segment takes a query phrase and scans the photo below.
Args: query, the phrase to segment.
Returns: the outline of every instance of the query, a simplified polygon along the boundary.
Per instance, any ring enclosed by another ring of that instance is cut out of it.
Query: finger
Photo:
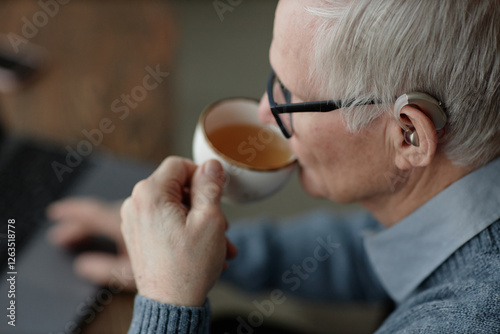
[[[59,246],[66,247],[73,245],[82,241],[89,237],[90,235],[89,231],[82,225],[75,223],[73,224],[69,223],[65,224],[54,225],[48,232],[48,236],[50,241],[54,244]]]
[[[226,260],[228,260],[235,258],[237,255],[237,247],[231,242],[226,238]],[[223,271],[227,270],[229,266],[229,262],[225,261],[223,265]]]
[[[120,224],[119,205],[109,204],[91,199],[77,199],[73,198],[54,203],[48,208],[47,213],[48,218],[57,222],[61,229],[56,232],[51,232],[57,236],[50,236],[61,242],[68,243],[84,239],[86,237],[99,234],[104,235],[121,244]]]
[[[192,210],[198,210],[200,211],[220,208],[220,201],[222,194],[225,177],[224,171],[220,163],[215,160],[209,160],[202,165],[196,172],[193,177],[191,191],[191,200]]]
[[[102,208],[110,211],[111,212],[117,212],[122,202],[122,200],[114,202],[110,202],[100,201],[96,199],[92,198],[80,197],[75,197],[73,198],[69,198],[63,199],[59,201],[51,203],[47,209],[47,216],[52,219],[56,220],[60,220],[69,217],[85,215],[87,213],[86,210],[90,208]]]
[[[124,256],[119,257],[111,255],[99,253],[84,253],[77,257],[74,264],[75,270],[79,275],[91,281],[96,284],[103,286],[111,286],[114,290],[129,291],[134,291],[136,288],[131,265],[129,258]]]
[[[226,255],[226,259],[232,259],[236,257],[238,252],[237,247],[231,242],[226,238],[227,246]]]
[[[181,203],[184,195],[184,188],[190,184],[191,179],[197,168],[197,166],[190,160],[179,157],[169,157],[162,162],[162,163],[150,177],[151,182],[153,186],[151,190],[153,191],[157,191],[157,195],[166,196],[166,201],[172,201]],[[155,196],[153,193],[153,199]]]

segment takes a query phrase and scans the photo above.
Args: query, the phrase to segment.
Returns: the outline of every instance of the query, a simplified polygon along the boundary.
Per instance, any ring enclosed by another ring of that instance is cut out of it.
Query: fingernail
[[[210,160],[204,164],[203,171],[205,174],[217,180],[223,180],[224,176],[224,173],[220,163],[214,160]]]

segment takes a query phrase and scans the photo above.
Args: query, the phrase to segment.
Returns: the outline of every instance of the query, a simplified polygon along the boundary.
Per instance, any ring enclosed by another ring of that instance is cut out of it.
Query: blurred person
[[[210,316],[207,294],[220,276],[247,291],[276,290],[275,303],[282,299],[280,291],[318,300],[343,301],[395,302],[396,308],[375,333],[499,333],[500,329],[500,117],[500,2],[492,0],[421,0],[281,0],[276,10],[273,41],[270,50],[271,74],[268,91],[261,100],[259,115],[263,123],[278,122],[300,164],[300,179],[307,193],[339,203],[359,202],[368,212],[341,215],[320,211],[292,218],[285,224],[256,223],[228,226],[219,202],[225,175],[219,162],[210,161],[201,166],[181,157],[168,157],[149,178],[138,183],[121,208],[121,222],[116,208],[90,200],[70,200],[52,205],[48,215],[59,222],[50,234],[56,244],[68,245],[81,238],[98,233],[105,234],[118,241],[121,250],[118,256],[91,254],[77,259],[79,273],[105,285],[112,269],[135,273],[128,287],[138,289],[130,333],[207,333]],[[324,112],[285,113],[289,104],[312,103]]]

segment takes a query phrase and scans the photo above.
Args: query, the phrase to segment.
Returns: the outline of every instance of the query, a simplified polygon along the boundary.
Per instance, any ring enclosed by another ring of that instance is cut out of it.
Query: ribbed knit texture
[[[177,306],[160,303],[142,296],[138,294],[135,298],[134,307],[134,313],[131,325],[128,334],[150,334],[165,333],[188,334],[209,333],[210,312],[208,300],[205,303],[203,307],[189,307]]]
[[[390,316],[376,333],[380,334],[409,333],[449,333],[496,334],[500,333],[500,221],[497,221],[458,250],[413,292]]]
[[[389,316],[381,327],[377,330],[376,334],[431,333],[500,334],[500,221],[497,221],[461,247],[427,278],[422,284],[397,306],[396,310]],[[209,308],[208,301],[203,307],[195,308],[172,306],[153,301],[137,295],[135,302],[134,316],[129,333],[158,333],[209,333]],[[360,261],[366,265],[361,254],[361,248],[354,246],[362,243],[343,237],[343,243],[332,255],[330,261],[323,262],[326,267],[330,266],[345,275],[349,272],[348,268]],[[373,278],[355,279],[356,275],[366,275],[369,271],[354,271],[347,276],[352,278],[352,284],[348,285],[331,280],[330,294],[339,300],[344,296],[359,297],[355,292],[366,290],[367,286],[377,289],[377,285],[372,282]],[[303,281],[299,290],[304,290],[299,294],[320,298],[321,290],[317,290],[317,283],[312,272],[310,277]],[[323,231],[320,227],[322,219],[318,216],[313,219],[317,223],[308,222],[309,227],[318,232]],[[342,249],[351,249],[352,255],[349,261],[338,261],[336,254],[347,256]],[[332,236],[341,232],[340,227],[330,224]],[[319,268],[313,273],[328,277],[328,272]],[[300,263],[304,258],[304,254],[290,263]],[[292,241],[305,234],[298,230],[295,236]],[[373,296],[363,295],[366,300],[373,300]],[[339,294],[340,287],[349,291]],[[246,278],[247,284],[251,285]]]

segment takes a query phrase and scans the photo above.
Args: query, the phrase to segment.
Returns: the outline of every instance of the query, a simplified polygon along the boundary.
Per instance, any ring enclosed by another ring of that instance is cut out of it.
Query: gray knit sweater
[[[406,219],[389,229],[384,229],[367,213],[340,215],[321,211],[294,218],[285,224],[276,225],[265,220],[232,225],[227,236],[239,249],[239,253],[222,278],[247,291],[273,290],[285,294],[290,293],[301,297],[325,301],[386,301],[392,298],[396,303],[396,308],[375,334],[414,333],[500,333],[500,159],[452,185]],[[163,304],[137,295],[135,302],[134,314],[129,333],[208,333],[210,317],[209,303],[197,308],[182,307]]]

